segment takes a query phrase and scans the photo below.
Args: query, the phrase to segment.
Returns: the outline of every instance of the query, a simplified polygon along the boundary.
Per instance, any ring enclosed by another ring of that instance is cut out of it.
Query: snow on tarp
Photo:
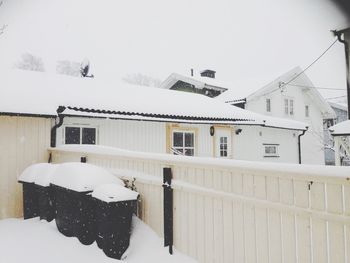
[[[92,196],[95,198],[108,203],[113,202],[136,200],[139,194],[138,193],[127,188],[119,185],[111,184],[104,184],[99,186],[92,192]]]
[[[58,106],[71,106],[62,113],[67,115],[112,118],[137,119],[155,121],[173,121],[197,123],[216,123],[231,124],[264,125],[267,118],[272,122],[273,117],[269,117],[226,104],[217,100],[198,94],[132,85],[114,80],[108,80],[85,78],[78,78],[39,72],[31,72],[19,70],[13,70],[3,75],[1,88],[3,96],[0,97],[0,112],[28,114],[38,114],[55,116]],[[305,124],[285,120],[273,119],[274,127],[298,129],[305,129]],[[37,103],[32,103],[33,99]]]
[[[104,184],[116,184],[124,186],[124,182],[106,170],[100,167],[93,165],[85,163],[73,163],[63,163],[58,166],[52,179],[52,184],[59,186],[79,192],[92,191],[98,186]]]
[[[336,136],[337,135],[350,135],[350,120],[348,120],[339,123],[335,125],[330,127],[329,129],[332,135]]]
[[[52,177],[57,166],[49,163],[39,163],[31,165],[25,169],[19,177],[19,181],[22,182],[31,183],[35,183],[42,186],[49,186]]]

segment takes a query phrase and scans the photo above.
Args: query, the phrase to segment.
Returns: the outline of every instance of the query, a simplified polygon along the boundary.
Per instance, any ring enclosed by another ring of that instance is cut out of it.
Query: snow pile
[[[107,263],[118,262],[118,260],[112,259],[105,256],[102,250],[98,248],[96,242],[89,246],[82,245],[77,238],[68,238],[59,233],[53,220],[50,224],[35,218],[30,220],[12,219],[0,220],[0,240],[1,262],[11,263],[28,262],[72,263],[80,262],[89,263]],[[196,261],[182,254],[175,250],[173,255],[168,255],[168,248],[163,248],[163,240],[158,237],[149,227],[136,217],[133,217],[132,224],[132,231],[127,259],[119,262],[134,263],[161,263],[165,262],[170,263],[180,262],[185,263],[196,263]]]
[[[73,163],[64,163],[59,165],[55,171],[55,175],[52,179],[52,184],[59,186],[79,192],[92,191],[98,186],[104,184],[116,184],[124,187],[123,181],[118,178],[104,169],[97,166],[85,163]]]
[[[38,163],[30,166],[25,169],[19,177],[19,181],[22,182],[31,183],[35,183],[42,186],[49,186],[52,177],[57,166],[49,163]]]
[[[330,130],[332,135],[336,136],[337,135],[350,135],[350,120],[348,120],[339,123],[335,125],[330,127],[329,130]]]
[[[137,198],[139,194],[136,192],[122,186],[113,184],[104,184],[99,186],[92,192],[92,196],[95,198],[108,203],[113,202],[126,201],[133,200],[137,200]]]

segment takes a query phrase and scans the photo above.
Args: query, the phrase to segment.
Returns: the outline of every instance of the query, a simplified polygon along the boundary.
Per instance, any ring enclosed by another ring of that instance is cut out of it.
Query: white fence
[[[350,262],[350,168],[340,167],[328,167],[272,164],[155,154],[144,154],[118,150],[98,153],[93,148],[86,147],[83,151],[70,148],[52,149],[53,162],[80,161],[80,156],[86,156],[88,162],[113,170],[126,176],[136,178],[136,187],[142,198],[141,218],[161,236],[163,236],[163,204],[162,171],[163,167],[171,167],[173,172],[174,206],[174,244],[175,248],[201,262],[318,262]]]

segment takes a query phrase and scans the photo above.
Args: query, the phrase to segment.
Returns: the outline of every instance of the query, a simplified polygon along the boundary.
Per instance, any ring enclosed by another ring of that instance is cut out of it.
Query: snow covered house
[[[308,123],[309,129],[302,138],[302,163],[309,164],[325,164],[323,124],[326,120],[331,120],[336,118],[334,111],[317,90],[305,73],[303,73],[300,67],[296,67],[268,84],[252,93],[246,87],[238,87],[228,90],[217,97],[217,99],[232,105],[236,105],[251,111],[271,116]]]
[[[5,189],[8,185],[15,187],[17,178],[24,168],[32,163],[48,161],[47,147],[65,144],[97,144],[137,151],[177,154],[259,161],[297,163],[299,159],[299,137],[306,129],[306,123],[265,116],[234,107],[202,95],[161,89],[135,86],[129,84],[98,80],[16,70],[3,76],[1,89],[3,94],[0,98],[1,153],[1,164],[0,185],[2,189],[1,203],[11,199],[12,194]],[[10,211],[2,211],[2,217],[16,215]]]
[[[162,82],[160,88],[174,90],[183,91],[192,93],[196,93],[205,95],[209,97],[215,97],[219,95],[223,92],[227,91],[230,85],[219,81],[215,79],[216,72],[210,69],[204,70],[200,72],[200,76],[193,76],[193,71],[191,68],[191,76],[187,76],[176,73],[172,73],[166,80]]]
[[[325,159],[326,165],[335,165],[335,161],[334,142],[334,138],[331,134],[328,128],[336,124],[347,120],[348,118],[347,105],[344,103],[342,103],[328,102],[331,107],[334,111],[336,115],[336,119],[332,120],[329,120],[324,123],[324,143],[326,147],[325,148]]]

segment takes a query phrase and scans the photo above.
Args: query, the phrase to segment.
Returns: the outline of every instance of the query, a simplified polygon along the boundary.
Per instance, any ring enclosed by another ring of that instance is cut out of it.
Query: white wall
[[[213,147],[214,137],[210,135],[210,124],[168,124],[159,122],[120,120],[111,120],[92,118],[80,118],[66,117],[62,126],[57,130],[57,145],[64,144],[64,139],[63,130],[66,125],[76,125],[94,127],[98,128],[97,144],[137,151],[149,152],[166,153],[167,149],[166,143],[167,139],[167,125],[175,129],[192,129],[196,131],[196,155],[203,157],[214,157],[214,152]],[[298,153],[297,138],[298,132],[294,131],[256,126],[236,126],[243,130],[238,136],[234,132],[235,128],[232,128],[232,155],[234,159],[274,162],[281,162],[298,163]],[[279,144],[279,157],[264,158],[264,148],[263,143]],[[221,127],[215,126],[217,130]],[[261,136],[259,132],[263,132]]]
[[[0,116],[0,191],[0,219],[11,217],[23,217],[22,200],[22,187],[17,181],[19,176],[25,168],[34,163],[44,162],[48,162],[48,154],[47,150],[50,144],[51,119],[46,118],[24,117],[20,117]]]
[[[233,136],[233,153],[234,159],[255,161],[274,162],[298,163],[298,140],[297,135],[300,133],[297,131],[293,131],[282,129],[269,128],[258,126],[239,126],[242,130],[241,134]],[[278,149],[278,155],[281,157],[264,157],[264,144],[279,144]]]
[[[323,117],[315,101],[314,102],[309,92],[302,88],[293,86],[285,86],[283,93],[276,91],[270,94],[253,98],[252,100],[248,100],[245,109],[271,116],[290,119],[304,122],[309,124],[309,129],[301,139],[302,144],[302,163],[307,164],[324,164],[325,162],[323,143]],[[284,111],[284,98],[293,99],[294,101],[294,116],[286,115]],[[311,85],[308,80],[304,79],[302,75],[298,80],[299,85]],[[266,98],[271,98],[271,113],[266,112]],[[305,105],[309,106],[309,117],[305,117]]]

